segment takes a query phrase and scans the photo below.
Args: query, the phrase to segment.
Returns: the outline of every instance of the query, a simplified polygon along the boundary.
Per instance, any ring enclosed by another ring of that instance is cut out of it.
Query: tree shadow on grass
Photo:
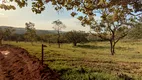
[[[109,49],[111,47],[107,46],[101,46],[89,45],[77,45],[77,47],[89,49]]]

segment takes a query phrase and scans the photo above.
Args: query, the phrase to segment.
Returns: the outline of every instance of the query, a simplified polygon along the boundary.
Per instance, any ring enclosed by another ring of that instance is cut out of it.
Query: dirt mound
[[[1,47],[0,48],[0,80],[59,80],[58,74],[57,74],[53,71],[46,65],[42,65],[40,60],[32,56],[24,49],[12,46],[5,45]]]

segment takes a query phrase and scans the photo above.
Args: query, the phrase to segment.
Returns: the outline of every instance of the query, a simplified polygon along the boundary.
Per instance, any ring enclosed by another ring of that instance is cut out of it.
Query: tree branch
[[[127,34],[123,34],[125,35],[119,37],[114,43],[116,44],[120,39],[124,38]]]

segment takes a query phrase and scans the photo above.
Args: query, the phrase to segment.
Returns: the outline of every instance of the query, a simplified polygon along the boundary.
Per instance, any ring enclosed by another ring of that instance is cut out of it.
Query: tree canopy
[[[107,6],[107,8],[118,5],[124,6],[122,7],[125,8],[129,9],[133,8],[135,12],[141,11],[142,9],[142,1],[140,0],[32,0],[32,11],[36,13],[41,13],[44,9],[45,11],[45,5],[50,2],[53,4],[51,5],[54,5],[56,10],[61,10],[59,9],[66,8],[67,10],[71,10],[75,8],[76,8],[76,10],[80,12],[84,12],[86,14],[92,14],[92,10],[100,9],[102,8],[106,8]],[[24,7],[28,5],[28,0],[9,0],[9,2],[8,2],[9,4],[4,4],[8,1],[4,0],[3,1],[2,0],[3,4],[0,4],[0,8],[3,9],[8,10],[12,9],[16,9],[15,6],[11,4],[11,2],[15,2],[20,8]],[[129,7],[130,6],[132,7]]]
[[[32,46],[33,45],[33,41],[35,41],[37,37],[36,31],[35,27],[34,29],[35,24],[31,22],[27,23],[25,23],[26,28],[25,26],[26,31],[25,36],[26,39],[31,42]]]
[[[4,29],[0,28],[0,45],[2,45],[2,40],[5,38],[10,38],[15,30],[11,27],[9,27]]]
[[[78,31],[72,30],[74,31],[67,32],[65,35],[68,41],[73,43],[74,47],[75,45],[76,47],[77,43],[86,42],[88,41],[86,37],[88,35],[84,34],[86,33],[82,31]]]
[[[50,1],[54,7],[56,11],[58,11],[62,9],[67,9],[65,10],[71,11],[71,16],[76,17],[82,22],[82,25],[86,24],[90,24],[90,20],[94,19],[94,15],[95,16],[99,13],[101,9],[107,9],[105,8],[112,10],[114,10],[115,9],[115,14],[113,16],[115,19],[120,15],[123,17],[127,17],[125,15],[121,14],[118,14],[118,13],[120,10],[126,12],[123,14],[132,15],[142,15],[142,1],[140,0],[32,0],[32,9],[31,9],[34,13],[39,14],[43,12],[41,11],[44,11],[46,7],[46,3],[47,5]],[[25,7],[29,4],[30,4],[28,0],[10,0],[10,2],[13,2],[17,3],[17,4],[20,8]],[[0,9],[11,10],[9,9],[14,9],[14,10],[16,9],[14,5],[10,4],[10,3],[7,5],[3,3],[4,4],[0,4]],[[118,6],[119,8],[119,10],[117,10],[114,8],[115,7]],[[107,15],[103,14],[103,18],[104,17]],[[83,15],[81,15],[78,13],[83,13]]]

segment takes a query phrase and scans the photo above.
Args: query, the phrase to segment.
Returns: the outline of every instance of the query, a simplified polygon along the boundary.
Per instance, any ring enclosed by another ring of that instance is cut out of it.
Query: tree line
[[[83,31],[78,31],[74,30],[62,33],[61,34],[61,30],[65,28],[66,26],[59,20],[55,20],[57,21],[53,21],[53,24],[55,24],[53,28],[54,29],[57,31],[57,34],[37,34],[36,31],[35,24],[31,22],[25,23],[25,27],[26,31],[24,34],[19,34],[15,33],[15,29],[11,27],[5,28],[4,29],[0,28],[0,45],[2,45],[2,40],[9,41],[14,41],[18,43],[19,42],[30,42],[34,47],[34,43],[39,42],[44,43],[48,43],[50,47],[52,44],[53,43],[57,43],[59,48],[60,48],[60,45],[64,43],[71,43],[74,45],[72,46],[77,46],[78,43],[84,43],[94,41],[112,41],[112,42],[111,45],[112,48],[114,49],[116,43],[114,42],[112,40],[112,36],[108,33],[105,31],[101,33],[91,33],[93,32],[86,33]],[[140,21],[135,24],[134,23],[134,27],[127,28],[123,27],[121,27],[117,30],[116,31],[117,37],[113,36],[114,37],[116,41],[118,41],[123,38],[126,37],[125,39],[132,39],[136,40],[138,39],[142,39],[142,23]],[[105,26],[102,24],[100,25],[98,25],[98,27]],[[141,16],[139,19],[140,20],[142,20]],[[113,54],[111,55],[114,55],[114,53],[112,52]]]
[[[64,25],[63,24],[60,20],[57,20],[52,23],[56,25],[52,28],[55,29],[57,32],[57,34],[38,34],[36,33],[35,24],[31,22],[25,23],[25,27],[26,31],[24,34],[19,34],[15,33],[15,29],[11,27],[5,28],[4,29],[0,28],[0,45],[2,45],[2,40],[9,41],[14,41],[18,43],[19,42],[31,42],[32,45],[34,45],[34,42],[39,42],[43,43],[44,42],[49,43],[49,45],[52,43],[58,43],[59,46],[58,46],[60,49],[60,44],[63,43],[73,43],[74,46],[78,45],[76,44],[82,42],[87,42],[87,33],[86,33],[83,31],[75,31],[75,30],[63,33],[61,33],[61,29],[66,26]]]
[[[133,33],[138,34],[135,30],[140,29],[140,27],[138,27],[133,30],[130,29],[136,26],[136,25],[138,26],[142,22],[140,19],[141,16],[139,15],[142,15],[142,1],[140,0],[33,0],[32,3],[32,11],[37,14],[41,14],[45,9],[46,7],[45,5],[50,2],[51,2],[54,7],[56,11],[60,11],[62,9],[66,9],[66,10],[71,12],[71,16],[74,17],[75,17],[81,22],[82,26],[86,26],[86,25],[90,26],[93,31],[95,31],[96,34],[95,35],[99,36],[101,39],[106,40],[110,42],[110,51],[113,56],[115,53],[115,47],[117,43],[129,33],[134,31],[135,32]],[[14,2],[17,3],[20,8],[24,7],[29,4],[27,0],[20,0],[22,1],[16,0],[10,0],[10,2]],[[16,7],[12,5],[8,5],[2,4],[0,7],[2,9],[8,10],[13,9],[14,9],[15,11]],[[60,41],[59,43],[60,38],[60,34],[58,31],[58,44],[60,48]],[[95,19],[95,16],[99,15],[100,20],[99,21]],[[58,21],[55,21],[56,26],[58,26],[61,24],[58,25]],[[84,15],[80,15],[80,13],[82,14]]]
[[[49,43],[49,45],[52,43],[59,43],[57,44],[66,43],[72,43],[75,47],[77,44],[78,43],[82,43],[94,41],[109,41],[105,38],[108,37],[108,34],[99,34],[88,32],[90,33],[86,33],[83,31],[78,31],[74,30],[62,33],[61,32],[61,28],[58,32],[57,27],[56,28],[56,29],[58,33],[56,34],[51,33],[45,34],[38,34],[36,33],[35,24],[31,22],[27,23],[25,23],[26,28],[25,26],[26,32],[23,34],[21,34],[15,33],[15,29],[11,27],[5,28],[4,29],[0,28],[0,42],[2,45],[2,40],[8,41],[23,42],[31,42],[32,46],[34,42]],[[130,40],[134,39],[134,40],[138,39],[142,39],[142,23],[138,23],[134,26],[136,27],[129,28],[129,32],[127,34],[125,39],[132,39]],[[101,36],[99,35],[103,35],[103,37]],[[54,30],[55,28],[55,27],[53,28]],[[60,21],[59,19],[58,21]],[[60,38],[59,36],[60,34]],[[121,33],[121,30],[120,31]]]

